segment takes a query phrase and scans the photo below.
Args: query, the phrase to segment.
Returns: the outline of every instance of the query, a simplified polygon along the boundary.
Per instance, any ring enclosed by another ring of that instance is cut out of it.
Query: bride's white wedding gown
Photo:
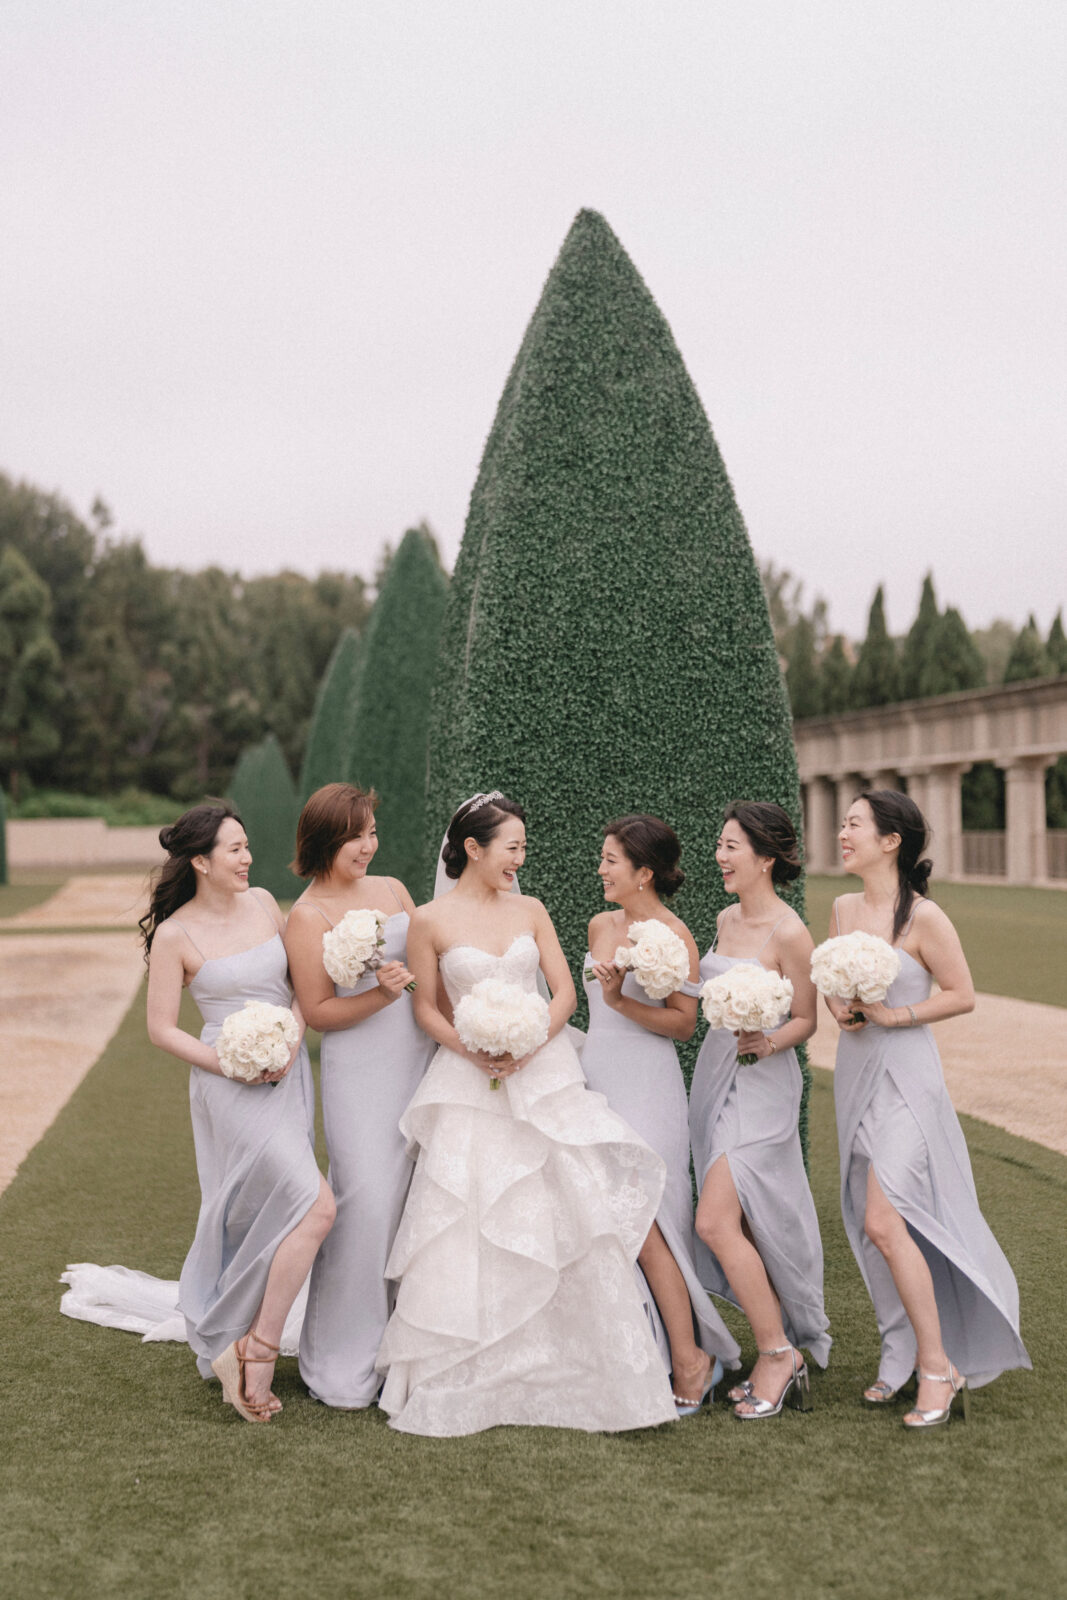
[[[386,1275],[399,1281],[397,1300],[377,1360],[385,1380],[380,1402],[395,1429],[434,1436],[464,1435],[502,1424],[549,1425],[595,1431],[627,1430],[675,1420],[670,1385],[636,1286],[633,1266],[660,1203],[666,1175],[662,1160],[585,1083],[574,1048],[561,1033],[494,1092],[487,1076],[458,1054],[441,1046],[400,1122],[417,1165]],[[453,1004],[483,978],[496,977],[534,990],[540,963],[536,941],[524,933],[500,956],[463,944],[442,955],[440,972]]]

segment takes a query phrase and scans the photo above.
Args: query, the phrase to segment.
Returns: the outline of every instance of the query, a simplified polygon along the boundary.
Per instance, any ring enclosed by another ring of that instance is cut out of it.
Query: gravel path
[[[47,901],[0,923],[0,1192],[11,1181],[20,1163],[39,1140],[113,1036],[143,980],[140,939],[130,936],[145,903],[145,876],[137,874],[72,878]],[[936,1033],[950,1093],[957,1109],[1067,1155],[1067,1009],[981,994],[974,1014],[938,1024]],[[833,1069],[837,1030],[824,1007],[820,1007],[819,1029],[809,1048],[814,1065]],[[53,933],[29,929],[115,928],[115,932]]]

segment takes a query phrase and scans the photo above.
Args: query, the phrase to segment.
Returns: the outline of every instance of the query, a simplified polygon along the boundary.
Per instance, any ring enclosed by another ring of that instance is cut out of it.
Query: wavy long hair
[[[929,858],[923,858],[923,851],[928,847],[929,829],[925,818],[916,803],[902,792],[886,789],[863,792],[854,798],[868,802],[880,838],[894,833],[899,835],[901,842],[897,858],[898,887],[895,903],[892,940],[896,943],[909,920],[917,897],[926,897],[933,864]]]
[[[223,820],[233,818],[243,828],[243,820],[227,801],[211,799],[186,811],[172,824],[160,830],[159,841],[168,856],[152,886],[148,910],[139,922],[145,948],[145,960],[147,964],[156,930],[161,923],[194,897],[196,890],[196,877],[192,862],[194,857],[212,853]]]

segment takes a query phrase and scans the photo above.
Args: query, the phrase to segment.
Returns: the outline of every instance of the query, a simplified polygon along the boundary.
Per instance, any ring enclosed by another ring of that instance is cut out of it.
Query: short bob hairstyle
[[[372,789],[366,791],[352,784],[336,782],[321,787],[312,794],[304,806],[297,825],[296,853],[290,869],[303,880],[321,876],[331,870],[338,851],[347,842],[361,833],[370,821],[380,799]]]

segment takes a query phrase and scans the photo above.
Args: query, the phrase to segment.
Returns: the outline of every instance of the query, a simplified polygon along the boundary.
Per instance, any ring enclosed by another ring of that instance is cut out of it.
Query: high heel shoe
[[[951,1363],[948,1375],[941,1375],[917,1372],[918,1380],[950,1384],[952,1392],[947,1406],[942,1409],[928,1410],[915,1409],[904,1416],[902,1425],[911,1429],[929,1428],[947,1423],[958,1398],[960,1405],[960,1414],[963,1421],[969,1420],[969,1393],[966,1376],[955,1375]]]
[[[912,1374],[896,1388],[891,1387],[886,1380],[878,1379],[864,1391],[863,1396],[864,1402],[872,1406],[889,1404],[907,1391],[911,1389],[915,1381],[916,1374]]]
[[[739,1421],[761,1419],[778,1415],[787,1402],[795,1411],[810,1412],[813,1408],[808,1370],[806,1364],[792,1345],[788,1344],[771,1350],[758,1350],[760,1356],[774,1356],[790,1352],[792,1362],[792,1375],[786,1382],[776,1403],[755,1397],[754,1393],[734,1408],[733,1414]],[[745,1403],[752,1409],[742,1410],[738,1407]]]
[[[710,1395],[714,1401],[714,1389],[723,1378],[723,1368],[721,1362],[717,1356],[713,1361],[699,1398],[693,1399],[672,1395],[679,1418],[697,1415]]]
[[[231,1404],[247,1422],[269,1422],[274,1413],[269,1400],[254,1404],[248,1399],[245,1383],[245,1367],[250,1364],[273,1364],[281,1350],[264,1339],[253,1329],[246,1334],[243,1341],[235,1341],[217,1358],[211,1363],[213,1371],[222,1384],[224,1402]],[[273,1354],[264,1357],[254,1357],[247,1354],[248,1339],[254,1339]]]
[[[752,1380],[744,1380],[727,1391],[726,1400],[732,1404],[739,1403],[744,1400],[753,1398],[754,1394]]]

